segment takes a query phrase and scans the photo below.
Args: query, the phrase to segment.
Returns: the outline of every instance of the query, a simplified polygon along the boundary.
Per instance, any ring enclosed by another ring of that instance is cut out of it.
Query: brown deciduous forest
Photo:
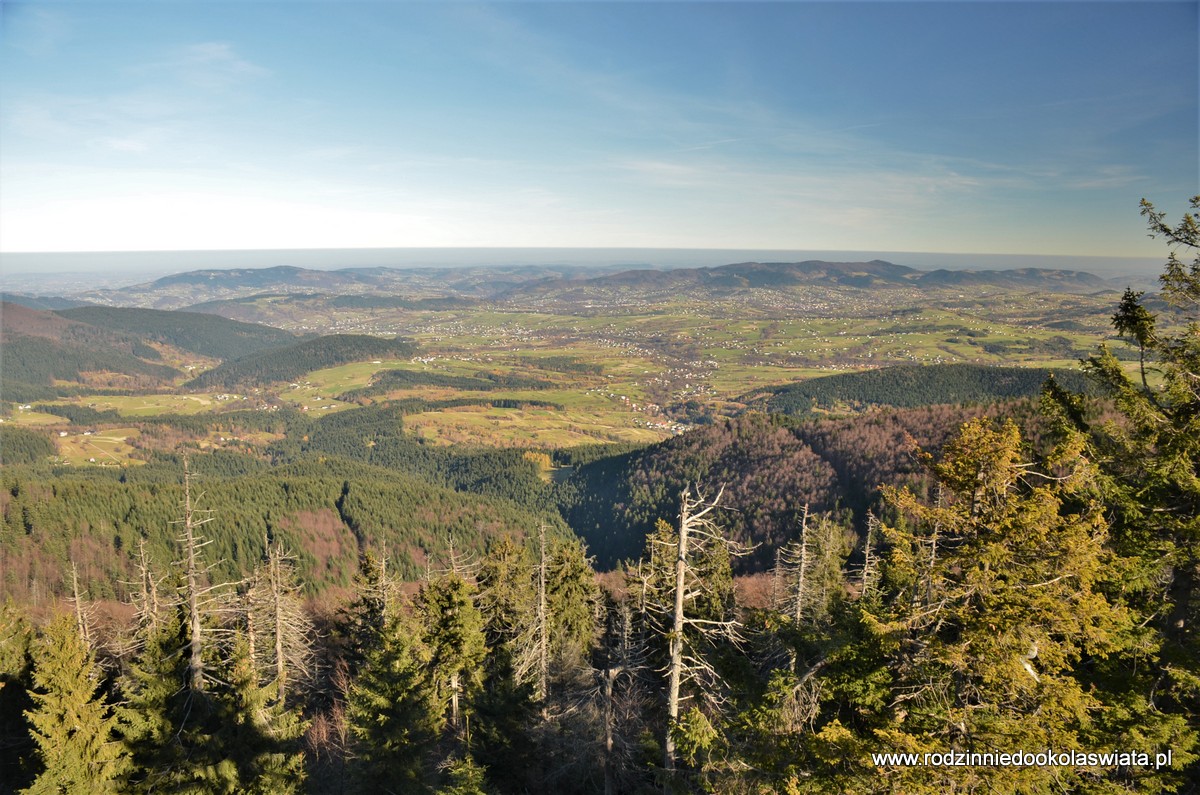
[[[1113,310],[1112,326],[1140,362],[1133,377],[1104,345],[1082,363],[1095,393],[1085,395],[1049,378],[1038,401],[922,407],[827,418],[743,413],[654,445],[556,451],[462,450],[421,445],[402,433],[403,407],[374,405],[314,419],[294,413],[222,415],[227,432],[269,437],[265,452],[146,451],[146,465],[80,474],[40,463],[49,448],[36,432],[3,428],[0,551],[5,602],[0,608],[0,793],[398,793],[452,795],[543,793],[1197,793],[1200,784],[1200,229],[1192,212],[1176,225],[1143,201],[1149,230],[1171,248],[1160,293],[1189,323],[1162,327],[1133,290]],[[206,418],[142,422],[145,436],[210,432]],[[1049,764],[979,761],[1011,753],[1056,754]],[[387,351],[404,343],[345,339],[341,344]]]

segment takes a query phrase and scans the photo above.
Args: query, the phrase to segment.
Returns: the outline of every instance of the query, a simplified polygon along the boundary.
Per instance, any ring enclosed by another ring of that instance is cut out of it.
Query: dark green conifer
[[[486,655],[486,647],[482,615],[473,602],[474,588],[461,574],[452,571],[435,577],[422,587],[418,600],[418,612],[424,631],[424,639],[430,653],[432,680],[438,702],[456,733],[464,728],[464,719],[470,708],[470,701],[481,685],[481,667]]]
[[[398,616],[390,620],[377,645],[369,653],[349,694],[347,717],[355,743],[356,754],[352,762],[355,780],[360,791],[365,793],[386,792],[420,793],[429,791],[427,757],[439,738],[445,723],[444,712],[434,686],[430,650],[422,640],[420,627],[408,618]]]
[[[240,638],[233,650],[229,674],[229,689],[224,698],[223,710],[227,715],[221,723],[221,745],[226,749],[227,757],[236,767],[237,791],[254,795],[284,795],[303,791],[305,778],[304,759],[298,744],[305,728],[305,722],[278,697],[278,681],[264,687],[258,684],[256,671],[245,641]]]
[[[119,775],[127,762],[124,748],[114,735],[117,718],[97,694],[99,672],[71,617],[60,614],[46,626],[34,649],[33,692],[34,708],[26,712],[43,770],[25,792],[34,795],[59,795],[116,792]]]

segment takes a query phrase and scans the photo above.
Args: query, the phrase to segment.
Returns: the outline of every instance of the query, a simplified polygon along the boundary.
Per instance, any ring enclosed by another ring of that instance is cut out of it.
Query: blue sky
[[[0,5],[0,252],[384,247],[553,246],[857,250],[1159,257],[1163,243],[1147,240],[1137,201],[1145,195],[1176,218],[1199,188],[1197,2],[777,2],[773,3],[27,2]]]

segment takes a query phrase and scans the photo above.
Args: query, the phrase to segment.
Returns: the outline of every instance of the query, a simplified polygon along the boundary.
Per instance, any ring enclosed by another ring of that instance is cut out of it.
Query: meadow
[[[130,419],[252,408],[292,407],[316,417],[386,400],[460,404],[413,411],[403,419],[411,434],[434,443],[542,447],[567,447],[598,442],[650,442],[670,437],[714,416],[733,415],[764,390],[799,380],[896,364],[968,363],[1073,369],[1104,340],[1111,339],[1112,293],[1089,296],[1044,294],[953,295],[936,303],[883,305],[847,304],[844,315],[813,312],[799,317],[758,305],[737,307],[684,299],[637,305],[580,309],[479,306],[446,310],[376,309],[334,309],[320,303],[270,302],[239,307],[262,312],[260,320],[295,332],[401,335],[417,343],[419,354],[409,359],[375,359],[315,370],[290,383],[246,386],[241,392],[84,396],[57,401],[116,413]],[[15,412],[9,420],[22,425],[61,425],[62,418],[33,411]],[[409,371],[401,388],[374,387],[376,376],[389,370]],[[459,387],[482,378],[495,381],[488,389]],[[90,461],[93,456],[72,450],[66,459]],[[96,461],[123,458],[116,447]]]

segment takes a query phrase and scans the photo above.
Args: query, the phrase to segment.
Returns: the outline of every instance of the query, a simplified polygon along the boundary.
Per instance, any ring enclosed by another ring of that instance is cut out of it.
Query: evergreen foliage
[[[144,638],[141,653],[132,663],[122,685],[124,701],[119,710],[123,739],[130,751],[132,763],[120,787],[125,792],[202,792],[217,784],[220,791],[228,791],[236,782],[236,769],[227,763],[217,743],[222,727],[211,696],[191,689],[186,651],[188,643],[184,613],[177,607],[172,607],[158,628]]]
[[[1120,563],[1103,546],[1107,530],[1101,506],[1074,498],[1091,479],[1094,468],[1074,444],[1058,450],[1048,462],[1059,474],[1044,477],[1026,463],[1018,429],[1011,421],[998,426],[984,420],[967,423],[932,467],[943,489],[941,500],[928,505],[904,490],[887,490],[888,501],[914,522],[907,528],[884,526],[890,549],[884,570],[888,596],[881,611],[864,610],[863,619],[890,652],[888,667],[892,677],[891,729],[876,733],[886,743],[936,752],[1009,748],[1102,750],[1109,744],[1095,731],[1092,716],[1100,704],[1075,667],[1083,660],[1120,653],[1133,628],[1134,614],[1105,597],[1103,578]],[[951,786],[985,787],[995,790],[1051,791],[1070,776],[1052,768],[1013,768],[979,766],[961,770],[890,770],[890,785],[908,791],[942,791]]]
[[[354,779],[359,791],[365,793],[388,792],[420,793],[431,791],[431,778],[426,764],[446,722],[444,710],[438,699],[432,676],[432,653],[423,641],[421,629],[408,618],[398,616],[390,620],[378,644],[368,655],[362,670],[349,693],[348,719],[355,742],[355,755],[352,761]]]
[[[86,373],[113,373],[124,377],[122,384],[129,387],[154,388],[170,383],[180,372],[166,365],[146,361],[135,354],[136,340],[113,341],[106,337],[99,342],[86,340],[77,343],[5,332],[4,339],[4,377],[0,381],[0,400],[7,401],[39,400],[67,393],[55,384],[59,381],[82,383]]]
[[[306,773],[304,757],[300,749],[299,740],[305,729],[305,724],[294,710],[288,708],[278,693],[282,680],[278,679],[268,686],[260,686],[257,667],[243,638],[235,643],[229,663],[229,689],[224,696],[221,746],[226,749],[228,761],[236,766],[236,792],[258,795],[286,795],[303,792]]]
[[[171,311],[125,307],[87,306],[56,311],[58,315],[96,327],[170,345],[179,349],[222,360],[236,359],[262,350],[277,348],[293,343],[296,338],[290,332],[256,323],[244,323],[209,314],[185,311]]]
[[[504,499],[466,494],[391,470],[343,459],[300,454],[296,462],[273,467],[250,456],[224,451],[190,457],[210,505],[222,505],[208,529],[214,577],[231,581],[245,578],[264,557],[267,534],[296,551],[297,573],[308,596],[335,586],[348,586],[356,570],[360,548],[376,548],[389,557],[395,575],[413,581],[425,571],[419,560],[446,550],[445,538],[453,534],[466,551],[483,552],[489,537],[506,532],[519,536],[543,520],[562,534],[563,522]],[[137,582],[135,550],[144,536],[151,559],[161,566],[172,559],[173,522],[182,496],[176,457],[160,457],[142,467],[47,470],[33,467],[6,466],[0,474],[0,547],[6,559],[0,578],[6,593],[23,598],[34,588],[67,594],[62,565],[74,555],[81,565],[81,585],[96,597],[123,599],[129,594],[125,583]],[[472,471],[499,484],[505,470],[488,468],[482,458],[460,468],[449,455],[439,459],[463,474]],[[517,482],[534,466],[517,455],[506,458],[520,461]],[[530,489],[545,489],[535,477]]]
[[[68,793],[88,794],[117,791],[117,781],[126,762],[124,748],[114,735],[117,719],[98,692],[100,673],[72,618],[62,613],[47,624],[35,647],[32,696],[35,707],[26,713],[33,739],[37,743],[41,772],[26,792],[32,795]]]
[[[489,795],[489,791],[484,786],[484,769],[468,756],[460,760],[454,760],[447,765],[446,772],[448,784],[438,789],[438,795]]]
[[[31,696],[33,662],[31,652],[34,642],[34,631],[24,611],[9,597],[0,604],[0,792],[9,793],[32,780],[36,748],[25,717],[25,712],[33,707]]]
[[[5,424],[0,427],[0,465],[32,464],[43,461],[49,456],[55,455],[57,451],[52,441],[46,434]]]
[[[399,338],[391,339],[362,335],[331,335],[248,354],[229,361],[189,381],[185,386],[195,389],[234,389],[241,387],[292,381],[313,370],[328,368],[352,362],[385,357],[391,358],[412,356],[416,349],[411,342]]]
[[[774,389],[766,402],[767,410],[793,415],[808,415],[816,410],[859,409],[871,406],[887,406],[909,408],[939,404],[992,403],[998,401],[1037,396],[1043,382],[1052,374],[1070,389],[1082,392],[1091,391],[1090,385],[1077,371],[1054,371],[1044,368],[998,367],[962,363],[926,365],[898,365],[860,372],[824,376]],[[1063,355],[1073,356],[1073,349]]]
[[[454,732],[463,732],[472,701],[482,684],[482,666],[486,653],[483,618],[473,601],[474,587],[458,571],[448,571],[423,584],[417,600],[417,610],[422,626],[424,643],[430,651],[431,680],[438,708]]]
[[[1088,453],[1105,463],[1092,493],[1112,514],[1113,547],[1132,561],[1123,583],[1156,628],[1160,644],[1152,669],[1141,682],[1127,674],[1122,679],[1132,691],[1124,699],[1130,714],[1124,731],[1131,732],[1130,721],[1159,726],[1159,731],[1142,729],[1146,735],[1171,736],[1183,769],[1174,780],[1183,781],[1199,768],[1195,751],[1200,733],[1200,522],[1200,348],[1200,229],[1195,212],[1186,213],[1175,227],[1145,199],[1141,208],[1153,236],[1165,238],[1171,249],[1161,280],[1163,297],[1187,321],[1181,330],[1159,330],[1156,317],[1143,307],[1141,294],[1127,290],[1113,318],[1113,327],[1139,349],[1140,379],[1136,383],[1125,374],[1112,350],[1105,346],[1085,362],[1085,370],[1110,393],[1121,421],[1098,424],[1080,410],[1078,398],[1059,390],[1048,391],[1047,402],[1059,421],[1060,432],[1088,439]],[[1162,718],[1185,716],[1187,727],[1164,731]],[[1190,199],[1192,211],[1200,209],[1200,195]],[[1194,258],[1190,264],[1179,260],[1179,252]],[[1148,385],[1146,373],[1154,373],[1156,385]]]
[[[392,391],[427,386],[458,389],[466,391],[488,391],[500,389],[521,390],[534,390],[552,387],[553,382],[503,373],[481,371],[472,377],[455,375],[427,370],[388,369],[375,373],[369,386],[349,391],[341,396],[344,400],[357,400],[387,393]]]

